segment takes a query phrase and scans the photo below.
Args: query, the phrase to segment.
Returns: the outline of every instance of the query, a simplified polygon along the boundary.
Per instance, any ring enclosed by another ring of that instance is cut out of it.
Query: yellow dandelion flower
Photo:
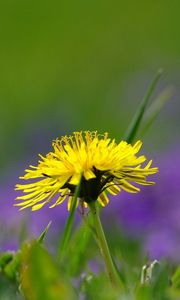
[[[30,169],[25,170],[26,174],[19,179],[30,180],[30,183],[16,185],[16,190],[21,190],[26,194],[15,198],[21,202],[14,204],[22,209],[29,207],[33,210],[37,210],[41,208],[47,203],[51,202],[50,206],[51,208],[62,203],[68,197],[68,209],[70,209],[72,203],[75,190],[81,179],[81,183],[79,195],[79,199],[86,208],[90,202],[97,200],[102,206],[106,206],[109,201],[107,194],[117,195],[123,190],[132,193],[136,193],[140,191],[138,185],[150,185],[155,183],[151,181],[147,181],[146,177],[157,172],[159,168],[151,167],[152,160],[142,167],[142,163],[146,162],[146,157],[143,155],[137,156],[142,144],[140,140],[133,145],[123,141],[116,143],[114,139],[109,139],[107,132],[101,135],[96,132],[84,131],[86,132],[75,132],[70,136],[65,136],[60,139],[56,139],[52,144],[54,150],[45,156],[39,155],[40,159],[37,166],[30,166]],[[54,198],[54,203],[51,203]]]

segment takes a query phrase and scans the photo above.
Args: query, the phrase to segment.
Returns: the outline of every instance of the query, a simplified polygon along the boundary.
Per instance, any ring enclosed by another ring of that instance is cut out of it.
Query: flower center
[[[84,202],[89,203],[97,200],[98,196],[102,193],[103,190],[105,190],[105,186],[108,182],[112,181],[113,177],[113,176],[108,174],[105,176],[103,178],[103,175],[105,175],[105,172],[100,171],[94,168],[93,169],[96,176],[97,177],[87,180],[83,177],[85,176],[82,177],[81,182],[79,194],[79,198],[83,199]],[[68,182],[63,186],[63,188],[67,188],[72,192],[70,193],[74,194],[76,187],[76,185],[71,184]]]

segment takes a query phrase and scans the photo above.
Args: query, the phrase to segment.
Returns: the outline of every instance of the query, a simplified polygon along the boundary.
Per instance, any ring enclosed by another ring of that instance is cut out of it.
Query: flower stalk
[[[92,215],[94,226],[95,232],[96,230],[96,235],[99,247],[105,263],[108,276],[113,287],[117,288],[121,288],[122,287],[122,283],[118,275],[108,246],[104,232],[99,215],[99,211],[97,206],[96,206],[95,202],[90,202],[89,205]]]

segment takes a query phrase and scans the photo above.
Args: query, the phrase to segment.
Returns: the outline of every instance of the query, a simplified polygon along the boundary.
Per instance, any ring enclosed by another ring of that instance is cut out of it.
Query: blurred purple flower
[[[159,157],[155,163],[153,164],[159,167],[159,173],[153,176],[156,183],[154,186],[147,186],[141,189],[141,193],[135,194],[127,194],[122,192],[119,196],[112,197],[111,203],[107,209],[103,211],[103,214],[106,218],[114,215],[113,220],[118,223],[126,234],[143,241],[144,252],[152,259],[163,257],[167,257],[180,262],[180,182],[180,177],[179,173],[180,167],[180,158],[179,151],[173,150],[166,155]]]
[[[15,171],[10,173],[10,174],[6,180],[4,185],[0,190],[0,224],[1,228],[0,241],[0,251],[7,250],[16,250],[18,247],[21,241],[23,241],[33,237],[36,238],[40,235],[50,221],[53,221],[49,230],[48,240],[48,244],[54,243],[58,242],[61,233],[64,227],[68,213],[67,210],[67,203],[63,204],[52,209],[46,207],[42,210],[33,212],[33,213],[29,210],[18,211],[18,208],[13,206],[15,202],[15,198],[18,196],[18,192],[14,190],[14,186],[19,180],[18,178],[24,169],[24,165],[22,168],[14,168]]]

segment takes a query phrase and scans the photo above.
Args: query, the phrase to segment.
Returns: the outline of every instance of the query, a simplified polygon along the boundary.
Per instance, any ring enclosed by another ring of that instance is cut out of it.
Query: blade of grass
[[[52,221],[50,221],[44,230],[41,234],[38,239],[38,242],[41,243],[43,242],[46,235],[51,225]]]
[[[166,103],[168,101],[171,99],[174,93],[174,89],[172,87],[168,87],[162,91],[153,102],[144,115],[144,121],[142,125],[142,128],[140,132],[140,135],[143,136],[147,131],[157,117],[160,112]]]
[[[59,243],[57,255],[60,260],[63,257],[64,253],[65,250],[69,241],[72,230],[72,227],[74,222],[75,212],[77,204],[79,194],[80,190],[82,175],[79,183],[76,187],[72,203],[67,221],[65,227],[62,238]]]
[[[160,69],[157,73],[150,86],[147,92],[139,106],[128,128],[124,136],[124,141],[125,139],[128,143],[132,143],[137,133],[137,131],[140,125],[149,100],[160,78],[162,74],[162,70]]]

